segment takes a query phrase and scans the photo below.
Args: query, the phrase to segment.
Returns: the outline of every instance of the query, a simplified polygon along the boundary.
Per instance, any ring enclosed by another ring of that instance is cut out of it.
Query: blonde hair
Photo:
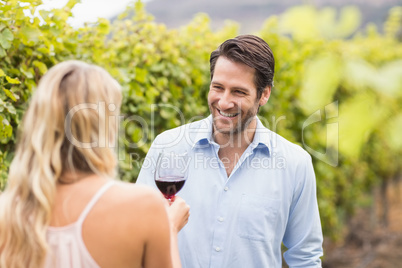
[[[115,151],[113,147],[117,138],[117,123],[121,100],[121,90],[119,85],[103,68],[78,61],[68,61],[54,65],[41,80],[23,120],[16,152],[10,168],[6,190],[0,196],[0,267],[42,267],[47,253],[46,231],[50,221],[56,188],[56,182],[60,181],[63,173],[76,171],[114,177],[116,172],[117,161]]]

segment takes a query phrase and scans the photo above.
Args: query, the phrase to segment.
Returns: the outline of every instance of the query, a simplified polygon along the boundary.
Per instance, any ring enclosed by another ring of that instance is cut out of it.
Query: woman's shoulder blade
[[[149,186],[145,185],[139,185],[137,184],[118,181],[113,189],[110,194],[111,202],[115,202],[123,206],[129,206],[133,210],[139,210],[146,209],[150,207],[164,207],[164,200],[161,194],[155,189]]]

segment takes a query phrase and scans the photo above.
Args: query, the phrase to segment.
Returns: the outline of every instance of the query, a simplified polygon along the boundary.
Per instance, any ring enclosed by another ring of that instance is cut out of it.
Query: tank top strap
[[[93,207],[100,198],[111,186],[115,184],[115,182],[113,181],[109,181],[100,188],[95,194],[86,206],[79,217],[77,221],[78,224],[81,225]]]

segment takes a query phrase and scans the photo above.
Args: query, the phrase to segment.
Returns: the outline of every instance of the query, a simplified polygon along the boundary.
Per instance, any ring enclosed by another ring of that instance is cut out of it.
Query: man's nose
[[[227,110],[232,108],[236,105],[234,103],[233,96],[229,93],[231,92],[226,90],[220,97],[219,102],[218,102],[220,110]]]

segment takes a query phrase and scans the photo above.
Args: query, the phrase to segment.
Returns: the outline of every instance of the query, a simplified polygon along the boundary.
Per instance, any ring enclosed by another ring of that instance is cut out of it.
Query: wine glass
[[[170,201],[174,201],[176,193],[180,191],[184,185],[186,178],[187,180],[188,162],[188,156],[186,152],[179,154],[172,152],[165,152],[163,151],[159,154],[156,165],[156,170],[154,174],[155,183],[166,199]]]

